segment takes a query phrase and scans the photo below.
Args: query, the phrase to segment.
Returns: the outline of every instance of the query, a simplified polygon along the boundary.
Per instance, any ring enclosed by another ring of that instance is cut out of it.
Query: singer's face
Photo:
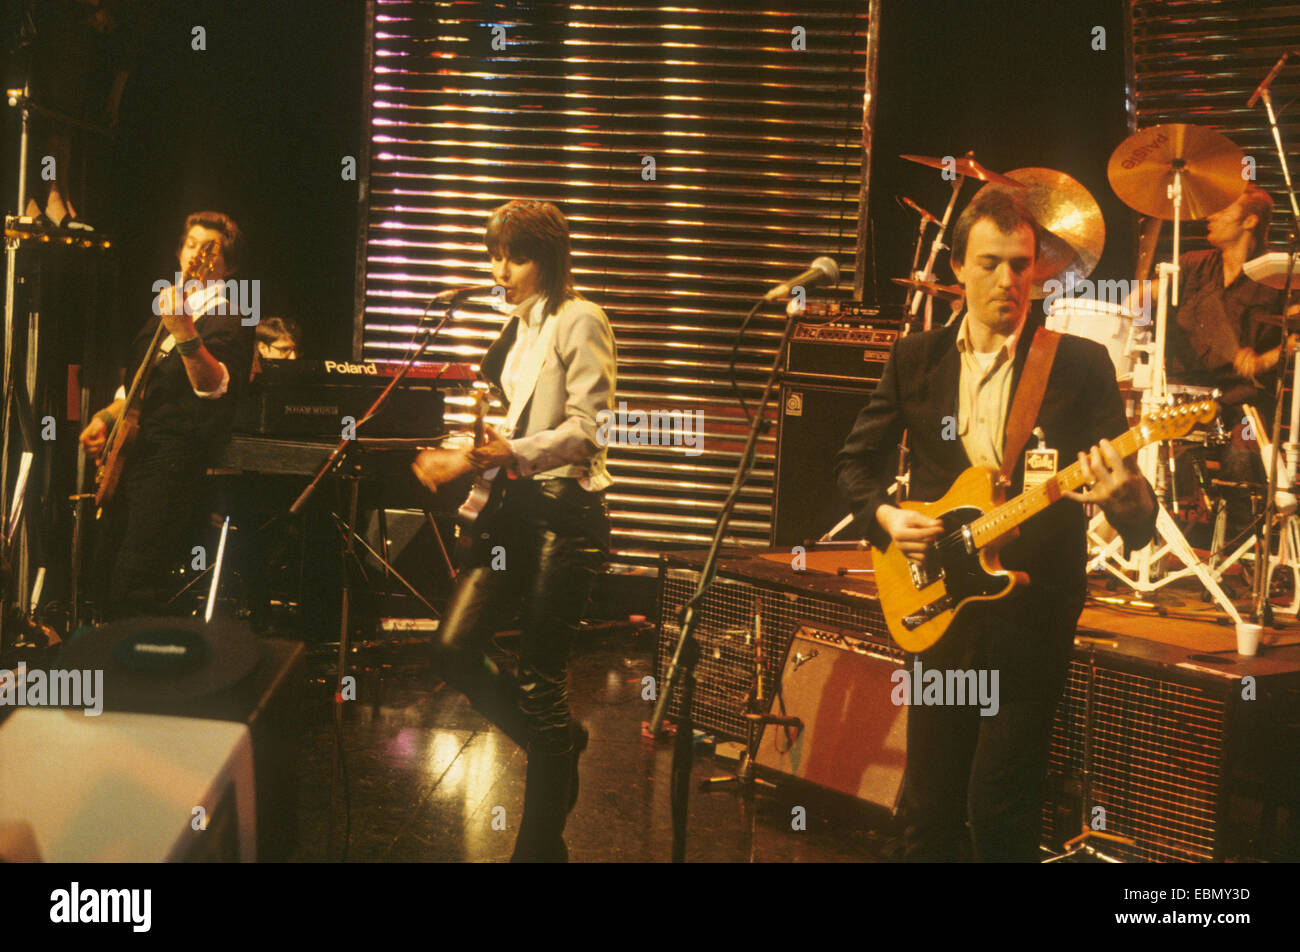
[[[958,281],[964,286],[968,311],[971,317],[996,333],[1009,334],[1017,328],[1026,316],[1031,299],[1035,243],[1033,229],[1025,223],[1012,234],[1003,233],[991,219],[979,219],[970,230],[964,263],[953,262],[953,269]]]
[[[507,302],[511,304],[519,304],[542,289],[540,270],[534,260],[506,253],[504,257],[492,256],[491,261],[493,276],[496,283],[505,288]]]

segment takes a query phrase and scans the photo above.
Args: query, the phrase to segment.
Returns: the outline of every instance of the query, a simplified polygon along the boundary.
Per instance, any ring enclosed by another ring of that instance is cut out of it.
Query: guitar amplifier
[[[785,658],[798,628],[812,623],[821,628],[849,630],[873,652],[902,661],[903,653],[890,639],[878,601],[846,587],[841,579],[821,573],[800,572],[756,556],[725,557],[699,611],[700,620],[695,633],[702,644],[691,716],[697,727],[741,742],[747,738],[747,724],[742,710],[754,680],[753,621],[755,598],[761,601],[763,617],[763,656],[770,659]],[[680,633],[677,614],[694,592],[706,553],[694,551],[662,555],[660,568],[659,625],[654,671],[659,684],[665,683],[667,666]],[[763,681],[765,696],[774,697],[777,686],[777,669],[768,664]],[[680,712],[680,693],[671,700],[668,713],[675,718]]]
[[[1196,862],[1300,858],[1300,650],[1278,648],[1250,659],[1229,655],[1198,655],[1170,645],[1080,629],[1080,635],[1105,638],[1090,661],[1084,638],[1078,639],[1051,736],[1047,794],[1042,813],[1042,846],[1053,853],[1081,831],[1085,815],[1090,826],[1133,842],[1098,841],[1097,848],[1113,858],[1129,862]],[[1089,799],[1081,805],[1085,742],[1089,749]],[[1280,815],[1290,816],[1287,839],[1266,828]],[[1086,715],[1091,680],[1092,715]]]
[[[855,302],[813,300],[809,302],[790,339],[785,378],[804,381],[836,382],[842,385],[858,382],[868,389],[879,381],[893,345],[901,333],[902,323],[901,313],[866,307]]]
[[[907,707],[892,704],[893,674],[902,668],[902,660],[885,654],[853,633],[822,624],[805,623],[795,630],[781,677],[779,702],[773,704],[773,712],[799,718],[799,726],[766,724],[755,762],[760,766],[822,786],[896,812],[901,793],[906,754]]]
[[[233,427],[235,432],[264,436],[341,438],[345,417],[360,420],[397,371],[395,366],[367,362],[301,361],[266,361],[241,400]],[[364,435],[371,437],[435,437],[443,431],[444,389],[467,382],[465,364],[416,367],[397,386],[377,415],[364,425]]]

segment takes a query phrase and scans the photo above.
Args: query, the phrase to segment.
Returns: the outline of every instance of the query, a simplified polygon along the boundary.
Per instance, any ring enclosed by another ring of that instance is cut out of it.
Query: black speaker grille
[[[1092,743],[1091,794],[1086,813],[1090,821],[1097,805],[1105,809],[1105,832],[1135,840],[1135,846],[1107,842],[1102,848],[1109,856],[1128,861],[1205,861],[1219,859],[1227,704],[1223,692],[1099,666],[1096,670]],[[1053,849],[1080,831],[1079,779],[1082,774],[1088,665],[1076,660],[1070,666],[1066,688],[1055,718],[1049,762],[1049,794],[1043,810],[1044,844]]]
[[[736,740],[746,739],[746,724],[740,712],[754,680],[754,598],[760,601],[763,616],[764,692],[771,698],[785,655],[799,625],[804,622],[825,623],[856,631],[868,645],[891,657],[903,658],[903,652],[891,642],[877,601],[864,598],[860,607],[808,594],[790,592],[749,582],[718,577],[707,594],[696,633],[702,649],[691,716],[696,726]],[[695,591],[700,575],[695,570],[665,566],[661,570],[661,618],[655,661],[657,682],[663,686],[667,666],[680,635],[679,612]],[[675,718],[681,711],[679,692],[668,711]]]

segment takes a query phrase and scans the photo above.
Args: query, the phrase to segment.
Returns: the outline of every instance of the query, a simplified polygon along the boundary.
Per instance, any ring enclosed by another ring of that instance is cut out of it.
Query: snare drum
[[[1045,323],[1047,329],[1090,339],[1105,346],[1115,367],[1117,380],[1127,379],[1133,375],[1135,359],[1127,347],[1132,323],[1136,314],[1119,305],[1093,299],[1069,298],[1062,297],[1052,301]]]

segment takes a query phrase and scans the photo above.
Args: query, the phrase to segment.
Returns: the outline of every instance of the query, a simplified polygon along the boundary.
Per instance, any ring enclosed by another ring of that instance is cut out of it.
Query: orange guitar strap
[[[1005,430],[1004,453],[1001,475],[1009,480],[1017,465],[1018,460],[1035,428],[1054,358],[1061,335],[1040,326],[1036,332],[1012,404]]]

